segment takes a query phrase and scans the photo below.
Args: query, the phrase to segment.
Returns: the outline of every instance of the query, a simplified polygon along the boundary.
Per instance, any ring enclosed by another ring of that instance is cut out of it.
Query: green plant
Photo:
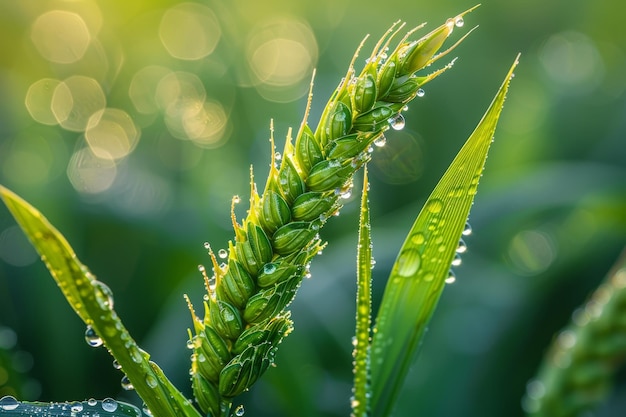
[[[273,362],[278,344],[292,329],[288,306],[307,271],[309,262],[324,246],[318,234],[319,230],[341,207],[342,195],[351,191],[354,173],[369,161],[372,146],[384,140],[384,133],[388,128],[401,129],[404,125],[403,112],[410,101],[423,93],[421,87],[449,68],[451,64],[424,76],[415,74],[450,52],[463,38],[443,52],[439,50],[454,28],[463,26],[463,17],[470,9],[443,24],[417,41],[409,38],[419,27],[408,31],[392,51],[388,46],[405,24],[395,23],[375,46],[359,75],[353,65],[360,49],[356,53],[345,77],[331,97],[314,132],[308,125],[306,114],[294,141],[289,133],[281,156],[275,152],[272,128],[270,171],[263,192],[259,194],[251,177],[250,209],[240,225],[235,218],[234,207],[240,198],[235,197],[231,214],[235,235],[227,250],[219,250],[222,264],[207,243],[214,274],[210,277],[202,266],[206,292],[203,317],[198,317],[188,299],[195,335],[190,332],[189,348],[193,350],[191,371],[194,396],[202,412],[217,417],[230,415],[233,398],[249,388]],[[355,398],[353,402],[355,415],[365,415],[371,407],[375,415],[388,415],[446,279],[471,206],[512,73],[512,67],[490,109],[437,186],[411,230],[392,271],[376,324],[370,352],[369,331],[370,312],[362,309],[367,305],[367,270],[371,256],[367,251],[360,254],[360,297]],[[87,341],[96,346],[104,344],[120,365],[128,379],[154,416],[197,416],[198,412],[169,381],[147,353],[138,347],[114,311],[111,291],[82,265],[65,239],[42,215],[10,191],[2,188],[0,192],[7,206],[34,244],[69,302],[87,326]],[[369,247],[367,209],[364,204],[360,248]],[[366,387],[370,372],[366,363],[371,363],[371,388]],[[423,306],[415,311],[411,306],[421,299]],[[390,345],[392,338],[402,342]]]
[[[385,130],[404,126],[403,112],[407,103],[420,94],[420,88],[451,65],[424,76],[413,75],[452,50],[458,43],[442,53],[436,54],[455,26],[462,26],[464,12],[417,41],[409,41],[410,31],[390,53],[387,48],[403,25],[394,25],[378,43],[358,76],[352,65],[328,103],[315,132],[308,126],[306,115],[293,142],[289,133],[280,159],[274,148],[273,131],[271,169],[263,192],[259,195],[251,178],[250,212],[240,225],[232,214],[236,240],[216,255],[209,249],[213,267],[212,277],[201,267],[207,292],[203,314],[199,318],[189,302],[195,335],[190,333],[193,392],[202,411],[214,416],[229,416],[234,397],[251,386],[273,362],[275,349],[292,327],[287,307],[307,270],[308,263],[324,245],[317,234],[329,217],[341,208],[341,195],[351,190],[353,174],[370,160],[369,147],[383,142]],[[370,247],[367,178],[363,192],[359,246],[359,284],[355,357],[354,415],[389,415],[407,371],[448,277],[489,148],[512,73],[511,68],[491,107],[431,195],[409,233],[390,276],[371,342],[369,289],[371,252]],[[33,208],[3,187],[0,193],[13,214],[38,249],[73,308],[88,326],[87,334],[93,345],[105,344],[154,416],[199,415],[193,406],[172,385],[144,351],[135,344],[113,309],[112,293],[81,264],[64,238]],[[0,403],[5,410],[26,413],[50,407],[40,404],[12,404]],[[102,406],[104,402],[90,401],[68,405],[70,413],[81,407]],[[121,416],[139,412],[135,409],[120,407]],[[68,410],[46,410],[56,416]]]

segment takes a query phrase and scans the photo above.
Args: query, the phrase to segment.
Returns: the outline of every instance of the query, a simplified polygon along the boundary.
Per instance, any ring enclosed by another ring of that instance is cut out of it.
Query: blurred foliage
[[[311,121],[315,119],[345,70],[354,49],[368,31],[377,36],[399,17],[414,26],[426,20],[436,23],[475,4],[446,1],[429,4],[403,0],[381,2],[348,0],[233,2],[28,0],[0,3],[0,182],[40,208],[68,239],[86,265],[115,292],[117,310],[135,336],[180,388],[190,386],[186,328],[191,326],[182,293],[199,300],[203,291],[197,264],[209,262],[202,242],[225,243],[232,237],[228,212],[232,194],[248,195],[248,165],[263,179],[269,163],[268,128],[272,117],[279,137],[300,123],[311,70],[317,68]],[[474,126],[496,90],[501,76],[519,50],[523,56],[470,220],[474,230],[455,284],[447,287],[399,406],[398,416],[417,410],[431,417],[522,415],[520,400],[552,336],[603,277],[626,242],[626,209],[626,32],[622,28],[623,4],[615,0],[601,2],[517,1],[486,3],[466,19],[466,25],[481,25],[456,52],[460,58],[453,69],[428,86],[425,96],[412,104],[404,131],[388,133],[386,146],[376,151],[370,171],[374,256],[374,300],[379,299],[386,274],[419,207]],[[313,278],[305,282],[293,306],[294,332],[282,345],[274,368],[243,398],[249,415],[345,416],[349,414],[358,203],[354,202],[326,227],[323,236],[331,244],[312,266]],[[17,332],[20,348],[33,355],[27,384],[12,388],[0,383],[0,393],[14,388],[26,400],[58,401],[110,396],[137,402],[136,396],[120,389],[120,375],[103,349],[89,349],[83,340],[84,329],[4,207],[0,207],[0,324]],[[609,400],[595,415],[605,417],[626,413],[626,379],[623,374]]]

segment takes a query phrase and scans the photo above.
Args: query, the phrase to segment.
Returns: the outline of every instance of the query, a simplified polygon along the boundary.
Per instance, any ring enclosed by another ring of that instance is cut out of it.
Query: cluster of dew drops
[[[14,411],[21,407],[32,416],[42,416],[53,415],[59,412],[70,412],[72,416],[91,416],[95,417],[100,415],[100,411],[108,413],[113,413],[118,410],[119,405],[117,401],[111,398],[106,398],[101,401],[91,398],[87,401],[79,402],[52,403],[43,405],[39,404],[34,405],[27,403],[22,403],[12,396],[5,396],[0,399],[0,412],[5,411]],[[144,412],[149,412],[144,407]]]
[[[84,335],[87,345],[91,347],[96,348],[103,346],[103,340],[91,325],[87,325],[86,330]],[[105,305],[109,308],[113,310],[114,302],[111,290],[103,283],[96,281],[96,284],[106,297]],[[121,379],[120,384],[123,389],[127,391],[135,390],[132,383],[125,374]],[[105,411],[113,412],[118,407],[116,402],[113,409],[113,403],[116,400],[106,399],[102,402],[102,406]],[[146,382],[151,388],[155,388],[158,383],[152,375],[148,375],[146,378]],[[145,403],[143,403],[142,407],[144,414],[150,417],[153,415]],[[117,370],[122,370],[122,367],[117,360],[113,360],[113,368]]]
[[[457,267],[461,265],[462,261],[461,255],[467,251],[467,246],[463,238],[468,236],[472,234],[472,229],[470,223],[467,221],[462,232],[462,236],[456,249],[454,258],[451,263],[451,268],[449,272],[448,276],[445,280],[445,283],[450,284],[454,283],[456,280],[456,276],[452,268]]]

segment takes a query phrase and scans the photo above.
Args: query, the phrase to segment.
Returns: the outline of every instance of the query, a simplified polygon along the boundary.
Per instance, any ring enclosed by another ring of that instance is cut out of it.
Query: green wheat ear
[[[571,323],[557,335],[548,350],[536,378],[528,383],[527,391],[522,403],[528,417],[576,417],[590,410],[607,397],[611,389],[613,376],[624,364],[626,357],[626,249],[620,257],[602,284],[596,289],[583,306],[573,312]]]
[[[191,371],[193,392],[203,412],[215,417],[228,415],[234,397],[250,387],[274,361],[274,354],[280,342],[292,330],[292,323],[286,310],[307,271],[309,262],[324,246],[318,235],[320,228],[342,207],[341,196],[350,190],[354,173],[369,160],[373,142],[381,139],[388,128],[401,129],[404,125],[403,113],[408,102],[424,93],[420,88],[450,67],[453,63],[422,77],[415,74],[442,57],[457,46],[467,35],[445,51],[437,53],[454,28],[463,26],[463,17],[470,9],[446,22],[418,40],[411,40],[411,36],[422,26],[409,30],[390,53],[389,44],[405,25],[397,21],[376,44],[360,74],[356,75],[354,63],[362,44],[356,52],[345,77],[332,95],[323,112],[317,128],[313,131],[307,122],[312,93],[310,93],[305,115],[294,142],[289,131],[281,158],[277,158],[272,131],[270,171],[263,192],[259,195],[251,178],[250,207],[245,218],[239,224],[231,210],[235,236],[234,243],[230,241],[226,264],[219,265],[215,256],[208,246],[213,266],[213,275],[210,279],[202,267],[206,289],[203,318],[198,317],[189,302],[195,335],[190,334],[189,348],[193,349]],[[232,206],[240,200],[235,198]]]

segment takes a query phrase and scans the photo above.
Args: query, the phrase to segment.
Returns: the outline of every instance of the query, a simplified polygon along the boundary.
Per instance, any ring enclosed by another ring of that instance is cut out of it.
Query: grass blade
[[[357,286],[356,309],[356,324],[354,352],[354,376],[353,397],[351,403],[354,417],[365,417],[368,412],[369,351],[370,341],[371,313],[371,302],[372,258],[370,216],[369,210],[368,193],[369,184],[367,174],[367,168],[365,166],[360,214],[360,222],[357,252]]]
[[[403,384],[410,365],[416,355],[422,337],[444,287],[477,187],[513,73],[518,61],[516,58],[497,94],[480,122],[437,185],[418,216],[401,249],[391,272],[376,321],[371,353],[372,389],[372,415],[378,417],[388,416],[392,411],[393,406]]]
[[[12,417],[30,417],[35,416],[58,417],[66,417],[106,415],[108,417],[142,417],[141,411],[133,405],[108,398],[100,401],[94,399],[78,402],[53,403],[33,402],[21,402],[10,396],[6,396],[0,399],[0,415],[4,415]]]
[[[0,196],[38,252],[69,303],[83,321],[95,331],[94,339],[99,337],[117,361],[139,395],[145,402],[154,415],[159,417],[176,416],[200,417],[195,409],[171,383],[154,363],[149,361],[149,355],[138,347],[114,310],[112,294],[106,285],[96,280],[87,267],[81,263],[65,238],[41,213],[14,193],[0,186]]]

